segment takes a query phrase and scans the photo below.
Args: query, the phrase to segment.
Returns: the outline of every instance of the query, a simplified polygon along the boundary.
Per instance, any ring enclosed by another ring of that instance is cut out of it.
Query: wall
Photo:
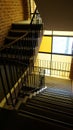
[[[28,7],[27,0],[0,0],[0,44],[1,46],[4,42],[4,40],[7,34],[9,29],[10,29],[12,23],[16,21],[20,21],[28,18],[28,10],[27,5]]]
[[[72,93],[73,91],[73,80],[72,82]]]
[[[43,0],[35,0],[36,3],[41,16],[44,23],[44,29],[53,30],[64,30],[69,31],[69,30],[73,31],[73,0],[68,0],[70,1],[64,0],[45,0],[47,1]]]

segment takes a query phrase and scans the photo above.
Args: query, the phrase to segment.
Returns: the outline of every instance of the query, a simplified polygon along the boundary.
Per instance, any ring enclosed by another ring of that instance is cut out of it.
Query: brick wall
[[[4,40],[7,34],[9,29],[10,29],[12,23],[18,21],[25,20],[23,19],[28,19],[28,5],[27,7],[28,3],[27,5],[27,0],[0,0],[0,47],[4,42]]]

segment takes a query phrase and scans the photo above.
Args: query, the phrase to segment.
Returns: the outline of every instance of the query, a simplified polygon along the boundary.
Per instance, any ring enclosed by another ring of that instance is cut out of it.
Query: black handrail
[[[27,36],[28,32],[25,33],[25,34],[19,37],[13,41],[8,44],[5,45],[4,43],[4,45],[0,47],[0,51],[8,47],[9,47],[17,42],[23,38]]]
[[[30,25],[31,25],[36,14],[37,8],[36,6],[35,12],[34,10],[33,16],[31,20]]]
[[[6,90],[4,84],[2,73],[0,68],[0,76],[1,80],[4,93],[4,97],[5,95],[7,105],[9,105],[9,102],[8,102]]]

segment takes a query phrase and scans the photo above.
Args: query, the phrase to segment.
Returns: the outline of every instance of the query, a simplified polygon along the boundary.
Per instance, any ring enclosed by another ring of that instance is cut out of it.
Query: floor
[[[49,87],[52,87],[66,90],[71,91],[72,91],[72,84],[71,80],[67,79],[58,78],[54,77],[46,76],[45,79],[45,85]]]

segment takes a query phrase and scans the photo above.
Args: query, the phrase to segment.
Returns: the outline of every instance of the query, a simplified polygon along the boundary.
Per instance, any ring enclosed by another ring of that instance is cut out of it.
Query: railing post
[[[11,90],[9,83],[7,72],[6,67],[4,64],[4,69],[6,78],[8,90],[8,92],[10,95],[11,102],[13,107],[15,106],[14,103],[12,95]]]
[[[0,76],[1,80],[4,93],[4,97],[5,95],[7,105],[9,105],[7,97],[7,95],[4,83],[2,73],[0,68]]]
[[[12,83],[11,82],[12,87],[13,87],[15,83],[14,79],[15,81],[14,75],[12,75],[12,70],[10,65],[7,67],[9,67],[10,77],[10,79]],[[17,100],[16,93],[15,87],[14,89],[14,96],[15,100]]]

